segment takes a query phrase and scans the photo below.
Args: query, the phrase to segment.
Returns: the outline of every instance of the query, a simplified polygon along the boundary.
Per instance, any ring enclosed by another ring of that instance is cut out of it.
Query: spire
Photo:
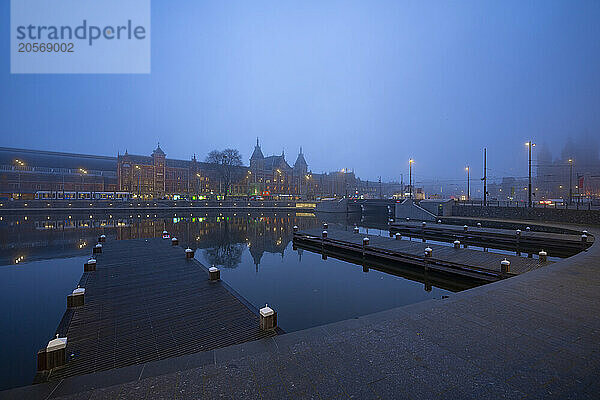
[[[253,160],[264,159],[264,156],[261,150],[258,137],[257,138],[257,143],[254,150],[250,160]]]
[[[304,157],[302,147],[300,147],[300,151],[294,164],[294,169],[299,170],[307,170],[308,165]]]

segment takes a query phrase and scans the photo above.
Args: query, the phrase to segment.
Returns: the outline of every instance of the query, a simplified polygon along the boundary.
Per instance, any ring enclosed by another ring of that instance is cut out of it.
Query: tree
[[[206,158],[206,162],[215,166],[215,169],[221,180],[222,190],[224,193],[224,198],[226,198],[233,183],[240,179],[243,174],[241,167],[242,165],[242,160],[239,151],[235,149],[226,149],[222,151],[214,150],[209,153]]]

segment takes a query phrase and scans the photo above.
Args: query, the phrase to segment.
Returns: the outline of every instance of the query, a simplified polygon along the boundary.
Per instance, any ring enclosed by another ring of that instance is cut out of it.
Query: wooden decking
[[[495,248],[536,254],[543,249],[551,256],[567,257],[575,254],[589,247],[593,242],[594,238],[589,235],[586,243],[582,242],[581,235],[552,233],[547,232],[527,231],[525,222],[519,236],[515,230],[500,229],[486,227],[468,226],[466,233],[463,226],[444,224],[437,224],[428,222],[424,228],[420,221],[403,221],[390,224],[390,231],[413,237],[425,237],[425,239],[451,242],[457,239],[463,243],[470,245]]]
[[[449,246],[405,240],[397,240],[393,238],[360,234],[339,230],[328,230],[328,236],[325,240],[321,237],[322,229],[314,229],[295,233],[294,240],[295,245],[334,256],[350,256],[367,261],[371,259],[383,259],[389,262],[395,262],[401,265],[412,265],[442,273],[466,277],[484,281],[493,281],[526,272],[553,263],[549,261],[542,263],[538,258],[529,258],[481,251],[464,248],[456,249]],[[510,261],[510,274],[501,274],[501,262],[504,258]],[[433,255],[429,258],[424,257],[424,250],[428,247],[433,250]],[[363,237],[369,237],[370,241],[368,246],[362,246]]]
[[[154,239],[104,242],[103,253],[97,255],[97,271],[84,273],[79,284],[86,289],[84,307],[66,311],[57,331],[62,336],[67,336],[67,364],[48,373],[38,374],[36,381],[61,379],[68,376],[83,374],[199,352],[275,335],[277,332],[264,332],[259,329],[259,319],[256,311],[222,282],[209,282],[206,268],[194,259],[186,259],[183,248],[178,246],[171,246],[170,240]]]

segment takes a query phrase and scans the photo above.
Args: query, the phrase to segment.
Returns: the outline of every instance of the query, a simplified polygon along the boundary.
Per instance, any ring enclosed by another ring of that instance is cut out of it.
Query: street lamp
[[[137,176],[138,174],[137,187],[137,196],[139,199],[140,195],[140,182],[141,168],[139,165],[135,165],[135,169],[138,170]]]
[[[19,197],[19,201],[22,197],[21,182],[21,178],[20,169],[17,167],[21,167],[25,166],[25,163],[23,161],[16,159],[14,161],[18,174],[18,181]]]
[[[525,143],[526,146],[528,146],[528,156],[529,154],[528,161],[528,204],[530,208],[532,205],[532,169],[531,171],[532,163],[532,149],[537,144],[533,143],[530,139],[530,141]]]
[[[414,162],[414,160],[413,159],[409,159],[409,185],[410,187],[409,198],[412,199],[413,188],[412,179],[412,165]]]
[[[465,169],[467,173],[467,201],[470,200],[470,167],[468,166],[466,166]]]
[[[569,180],[569,205],[573,204],[572,203],[572,192],[573,194],[572,187],[572,177],[573,163],[573,159],[568,159],[569,167],[570,165]]]

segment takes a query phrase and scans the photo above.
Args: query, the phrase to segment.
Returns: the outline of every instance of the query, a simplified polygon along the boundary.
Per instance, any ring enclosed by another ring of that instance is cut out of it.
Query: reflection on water
[[[82,264],[99,235],[104,234],[111,240],[158,237],[166,230],[179,239],[180,245],[195,249],[197,259],[204,264],[220,266],[222,280],[257,308],[267,303],[278,311],[279,324],[287,332],[359,316],[436,297],[448,292],[420,278],[413,280],[331,258],[324,260],[321,255],[293,248],[293,226],[297,225],[301,230],[321,226],[322,220],[312,214],[278,213],[203,213],[181,214],[169,213],[156,216],[152,215],[73,215],[3,218],[0,222],[0,285],[3,340],[11,344],[9,353],[0,364],[1,388],[30,384],[35,372],[36,351],[51,338],[64,312],[66,295],[76,286],[82,273]],[[356,222],[371,234],[387,235],[386,221],[348,221],[342,216],[335,220],[330,214],[327,218],[331,229],[338,228],[351,230]]]

